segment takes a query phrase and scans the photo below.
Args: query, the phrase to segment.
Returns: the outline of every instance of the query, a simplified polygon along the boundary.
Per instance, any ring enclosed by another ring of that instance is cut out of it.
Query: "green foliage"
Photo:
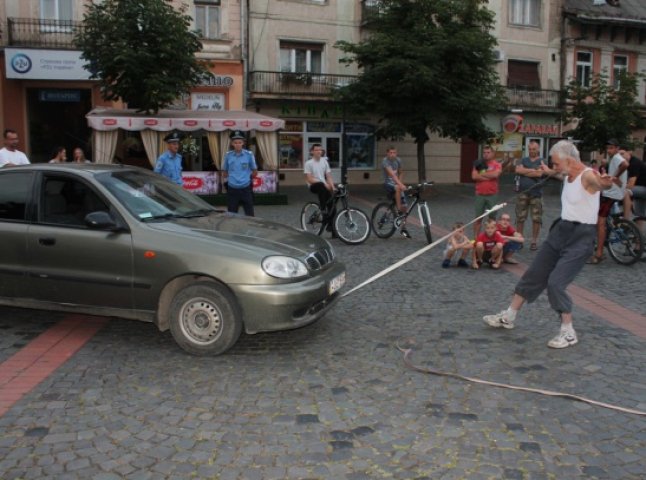
[[[483,118],[504,103],[503,91],[494,67],[495,62],[493,51],[496,41],[490,32],[494,24],[494,14],[486,8],[486,0],[378,0],[374,6],[380,14],[370,16],[369,37],[357,44],[341,41],[335,45],[345,53],[342,62],[348,64],[355,62],[363,71],[357,81],[341,89],[339,93],[349,110],[364,113],[377,113],[381,119],[378,135],[385,138],[401,138],[407,133],[413,136],[418,144],[418,156],[420,176],[423,176],[423,145],[428,139],[428,131],[457,140],[465,136],[479,141],[491,137],[492,133],[484,124]]]
[[[578,123],[575,129],[563,133],[580,141],[580,149],[584,151],[603,151],[608,139],[615,138],[621,142],[625,142],[630,135],[632,130],[644,128],[646,125],[640,114],[640,106],[636,99],[638,92],[638,83],[643,76],[639,74],[622,73],[618,79],[620,88],[616,88],[610,83],[607,71],[592,76],[589,87],[583,87],[573,80],[566,88],[565,93],[569,107],[563,114],[563,121],[567,123],[578,118]]]
[[[195,55],[202,47],[196,32],[190,31],[191,17],[186,14],[186,4],[177,11],[169,0],[105,0],[101,2],[88,2],[88,10],[84,17],[84,26],[75,37],[75,43],[82,52],[82,56],[88,63],[92,78],[99,79],[103,98],[107,100],[122,100],[139,111],[156,112],[172,103],[177,97],[197,84],[207,68],[197,60]]]

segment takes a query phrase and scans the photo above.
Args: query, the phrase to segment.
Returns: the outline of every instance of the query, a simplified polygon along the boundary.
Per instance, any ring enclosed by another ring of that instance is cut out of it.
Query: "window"
[[[30,198],[33,187],[33,177],[32,173],[27,173],[18,172],[7,174],[0,176],[0,220],[21,221],[25,221],[26,206]]]
[[[49,20],[61,20],[70,21],[73,19],[72,10],[73,0],[41,0],[41,18]]]
[[[510,0],[510,24],[539,27],[540,25],[540,8],[541,4],[540,0]]]
[[[196,28],[200,33],[202,38],[207,39],[216,39],[220,37],[220,0],[195,0],[195,24]]]
[[[525,89],[540,89],[539,63],[523,61],[509,60],[508,63],[508,76],[507,85],[508,87]]]
[[[42,201],[40,212],[40,220],[45,223],[78,227],[86,227],[84,218],[87,214],[97,211],[109,211],[107,205],[100,199],[96,193],[85,184],[77,180],[65,177],[52,176],[46,178],[43,186]]]
[[[322,58],[323,44],[296,43],[292,42],[280,42],[280,68],[282,72],[311,73],[322,73]]]
[[[592,53],[585,51],[578,51],[576,58],[576,82],[580,85],[584,87],[589,87],[591,79],[592,71]]]
[[[628,57],[625,55],[613,55],[613,85],[616,89],[620,89],[620,82],[622,75],[628,73]]]

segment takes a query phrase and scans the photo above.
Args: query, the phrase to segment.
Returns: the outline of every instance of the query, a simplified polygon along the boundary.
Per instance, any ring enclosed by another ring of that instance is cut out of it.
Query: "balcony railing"
[[[303,72],[254,71],[249,73],[249,91],[252,96],[319,96],[323,97],[332,95],[335,89],[347,85],[356,79],[356,76],[344,75],[337,75]]]
[[[75,49],[73,41],[74,36],[83,26],[82,22],[67,20],[57,20],[26,18],[7,18],[7,40],[9,46],[66,49]]]
[[[536,90],[507,87],[506,94],[508,103],[507,108],[522,108],[535,109],[541,111],[556,111],[560,109],[560,92],[553,90]]]

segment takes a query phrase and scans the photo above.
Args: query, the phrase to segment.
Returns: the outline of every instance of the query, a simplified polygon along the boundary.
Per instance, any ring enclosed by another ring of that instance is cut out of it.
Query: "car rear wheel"
[[[234,297],[223,285],[212,282],[200,282],[184,288],[177,293],[173,299],[170,308],[170,328],[172,336],[181,348],[194,355],[217,355],[223,353],[234,345],[240,336],[242,329],[242,322],[240,310]]]

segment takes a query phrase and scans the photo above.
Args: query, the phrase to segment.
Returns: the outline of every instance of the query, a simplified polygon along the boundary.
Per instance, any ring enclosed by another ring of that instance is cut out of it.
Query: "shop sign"
[[[210,72],[206,72],[202,77],[199,84],[203,86],[224,87],[228,88],[234,85],[234,80],[231,76],[226,76],[216,75]]]
[[[38,95],[39,101],[44,102],[66,102],[73,103],[81,101],[81,94],[80,90],[50,89],[42,89],[38,91]]]
[[[504,117],[501,122],[502,123],[503,133],[510,134],[516,133],[530,135],[553,136],[559,136],[559,124],[553,124],[526,123],[521,115],[515,114],[511,114]]]
[[[192,110],[220,111],[224,111],[225,98],[225,94],[215,93],[191,93],[191,104]]]
[[[342,105],[328,105],[306,104],[300,104],[298,105],[282,105],[280,116],[285,117],[319,118],[320,119],[334,118],[338,119],[343,117]]]
[[[81,58],[81,51],[61,50],[49,50],[27,49],[5,48],[5,65],[6,77],[10,79],[24,79],[63,80],[90,80],[90,72],[85,69],[86,61]]]

